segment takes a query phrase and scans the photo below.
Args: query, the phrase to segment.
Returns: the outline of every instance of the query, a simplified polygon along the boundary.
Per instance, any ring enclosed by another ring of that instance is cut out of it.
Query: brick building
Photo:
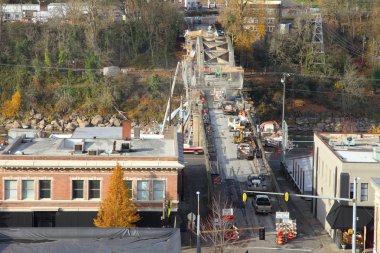
[[[0,226],[7,226],[11,227],[20,226],[29,227],[52,226],[60,227],[91,226],[96,215],[101,201],[106,195],[112,170],[118,162],[124,170],[124,176],[126,184],[131,190],[132,199],[138,208],[139,213],[142,218],[138,226],[160,226],[164,200],[172,200],[172,213],[177,211],[179,196],[181,170],[184,166],[182,150],[182,142],[174,128],[170,128],[163,136],[154,135],[148,136],[141,135],[137,128],[133,135],[130,123],[124,122],[122,127],[106,127],[78,128],[72,135],[61,138],[44,138],[32,137],[28,134],[17,133],[12,143],[4,149],[0,155]]]
[[[279,23],[281,19],[281,12],[282,0],[252,0],[247,2],[249,8],[249,12],[248,16],[246,20],[245,28],[256,32],[256,31],[260,30],[260,26],[265,27],[266,34],[270,34],[277,31]]]

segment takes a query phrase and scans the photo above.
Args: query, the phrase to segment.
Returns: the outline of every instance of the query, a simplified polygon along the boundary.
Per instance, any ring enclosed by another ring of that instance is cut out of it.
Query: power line
[[[352,43],[346,41],[343,37],[339,35],[335,32],[331,30],[325,26],[325,31],[329,36],[334,38],[335,39],[337,43],[336,44],[340,46],[346,50],[350,50],[354,55],[359,56],[361,55],[361,52],[352,45]]]
[[[332,79],[339,80],[344,79],[344,76],[324,76],[312,74],[297,73],[285,72],[288,73],[292,76],[305,77],[317,78],[322,79]],[[253,72],[249,73],[245,73],[244,75],[248,77],[255,76],[275,75],[283,75],[284,72]],[[380,79],[374,79],[362,77],[361,76],[362,80],[371,81],[380,81]]]
[[[38,68],[42,69],[59,70],[65,70],[80,71],[95,70],[99,70],[101,69],[85,68],[78,68],[60,67],[56,67],[38,66],[29,65],[17,64],[12,64],[0,63],[0,66],[9,67],[17,67],[34,68],[32,69]]]

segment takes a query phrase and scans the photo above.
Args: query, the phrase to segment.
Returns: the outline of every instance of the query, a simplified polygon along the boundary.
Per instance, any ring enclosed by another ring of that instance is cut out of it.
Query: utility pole
[[[199,202],[200,192],[198,191],[196,192],[198,201],[198,206],[197,223],[197,253],[201,253],[200,236],[200,213]]]
[[[357,185],[358,177],[354,177],[353,196],[353,218],[352,222],[353,226],[352,245],[352,253],[355,253],[356,251],[356,235],[357,227],[356,229],[357,217]]]

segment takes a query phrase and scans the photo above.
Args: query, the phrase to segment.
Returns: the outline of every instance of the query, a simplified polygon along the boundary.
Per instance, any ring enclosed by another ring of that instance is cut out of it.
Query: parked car
[[[260,213],[265,214],[272,213],[272,208],[269,197],[266,195],[256,195],[256,196],[252,202],[253,208],[254,206],[255,212],[256,214]]]

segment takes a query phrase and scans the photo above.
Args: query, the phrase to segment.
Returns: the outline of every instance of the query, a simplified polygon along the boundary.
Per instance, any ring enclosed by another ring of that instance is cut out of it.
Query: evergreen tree
[[[94,221],[95,226],[100,227],[132,227],[136,225],[134,225],[140,218],[137,212],[137,209],[131,201],[129,194],[129,190],[126,185],[123,179],[123,172],[121,166],[117,164],[113,171],[113,173],[111,177],[109,189],[106,198],[102,202],[100,208],[98,212],[98,217]]]

